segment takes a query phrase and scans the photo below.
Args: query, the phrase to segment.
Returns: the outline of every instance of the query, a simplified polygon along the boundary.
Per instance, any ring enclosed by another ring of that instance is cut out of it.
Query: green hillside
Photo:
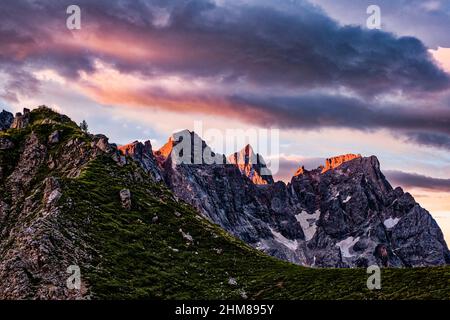
[[[130,179],[137,168],[131,165],[120,169],[113,161],[105,157],[94,161],[79,179],[67,180],[67,195],[75,200],[75,211],[67,211],[68,218],[76,218],[79,223],[89,218],[92,222],[88,230],[92,241],[103,256],[88,272],[93,290],[99,298],[150,299],[154,298],[173,299],[239,299],[245,297],[252,299],[450,299],[450,268],[382,269],[382,290],[372,292],[366,288],[367,275],[365,269],[311,269],[287,263],[265,255],[234,238],[218,227],[201,218],[190,206],[174,201],[170,193],[165,187],[146,181],[134,181]],[[131,211],[122,211],[117,193],[123,188],[130,188],[134,204]],[[193,238],[192,242],[183,238],[180,229]],[[237,285],[230,284],[230,278],[235,278]],[[159,217],[156,223],[151,221],[155,216]]]

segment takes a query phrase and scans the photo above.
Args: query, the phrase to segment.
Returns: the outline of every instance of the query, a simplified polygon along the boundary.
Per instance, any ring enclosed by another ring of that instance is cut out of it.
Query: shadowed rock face
[[[345,155],[328,159],[325,166],[309,171],[303,169],[297,172],[288,185],[252,179],[249,157],[253,152],[249,146],[228,158],[229,164],[220,165],[200,164],[193,165],[172,163],[169,151],[160,163],[166,183],[178,197],[193,205],[206,217],[249,244],[273,256],[302,265],[321,267],[362,267],[374,264],[393,267],[442,265],[450,262],[450,255],[440,228],[428,212],[417,204],[411,195],[400,188],[393,189],[380,170],[380,165],[376,156]],[[208,148],[203,140],[202,148]]]
[[[7,111],[3,110],[0,114],[0,130],[5,130],[11,127],[12,121],[13,123],[14,118],[13,114]]]

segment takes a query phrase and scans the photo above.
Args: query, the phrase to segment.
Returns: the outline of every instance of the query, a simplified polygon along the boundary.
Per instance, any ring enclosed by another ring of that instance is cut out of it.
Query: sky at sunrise
[[[91,133],[105,133],[113,143],[124,144],[136,140],[151,140],[155,150],[163,145],[171,133],[184,129],[194,129],[195,123],[201,122],[204,129],[279,129],[279,153],[264,156],[279,159],[280,169],[274,177],[287,182],[300,164],[310,169],[322,164],[327,157],[348,153],[358,153],[364,156],[377,155],[385,174],[393,186],[401,186],[435,217],[450,242],[450,1],[440,0],[309,0],[200,0],[42,1],[2,0],[0,15],[0,108],[14,112],[45,105],[70,116],[75,121],[87,120]],[[66,26],[67,6],[77,4],[81,10],[81,30],[69,30]],[[367,6],[377,4],[381,10],[381,29],[367,29]],[[229,152],[212,143],[218,152]]]

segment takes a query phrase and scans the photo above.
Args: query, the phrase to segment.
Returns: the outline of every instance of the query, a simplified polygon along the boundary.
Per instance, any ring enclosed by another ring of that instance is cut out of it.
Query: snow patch
[[[399,222],[400,218],[393,218],[391,217],[387,219],[384,222],[384,224],[387,229],[391,229],[392,228]]]
[[[52,191],[48,197],[47,202],[47,204],[50,204],[56,202],[62,195],[62,193],[57,189],[56,189]]]
[[[237,284],[237,282],[235,278],[230,277],[228,280],[228,284],[234,286],[238,285]]]
[[[347,203],[352,197],[351,196],[347,196],[347,197],[343,202],[343,203]]]
[[[260,239],[260,240],[256,245],[256,249],[261,250],[259,251],[263,251],[266,250],[270,248],[270,246],[268,246],[265,240],[266,239]]]
[[[282,244],[291,250],[295,250],[298,248],[298,244],[297,240],[292,240],[288,239],[281,234],[282,233],[277,232],[271,228],[269,227],[270,230],[274,237],[275,241],[276,241]]]
[[[295,216],[295,217],[300,224],[305,236],[305,241],[308,241],[312,239],[315,234],[317,229],[316,222],[320,216],[320,210],[316,210],[314,214],[309,214],[305,211],[303,211],[299,214]]]
[[[188,233],[183,232],[183,231],[180,227],[179,231],[182,235],[182,237],[186,240],[190,242],[193,242],[193,237]]]
[[[340,195],[340,191],[339,190],[336,194],[336,192],[332,194],[331,200],[332,199],[333,200],[338,199],[336,198]]]
[[[350,258],[354,256],[350,253],[350,249],[359,241],[360,237],[352,238],[354,237],[349,237],[335,244],[340,248],[340,249],[342,256],[346,258]]]

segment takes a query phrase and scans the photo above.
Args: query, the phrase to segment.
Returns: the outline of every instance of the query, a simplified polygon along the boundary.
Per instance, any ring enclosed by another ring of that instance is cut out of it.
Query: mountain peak
[[[204,140],[199,135],[193,131],[190,131],[186,129],[171,135],[167,143],[154,153],[159,162],[162,163],[166,161],[172,155],[176,155],[177,161],[181,160],[186,163],[182,153],[190,149],[190,163],[197,164],[210,163],[212,158],[218,158],[219,163],[224,163],[224,156],[219,154],[214,153]],[[182,144],[180,148],[176,148],[178,144]],[[184,143],[184,139],[190,140]],[[189,159],[187,159],[187,163],[189,163]],[[176,153],[172,154],[174,150]]]
[[[240,151],[243,152],[248,155],[254,154],[254,151],[251,145],[249,144],[248,144]]]
[[[297,169],[297,170],[294,175],[294,177],[299,176],[305,174],[306,170],[307,171],[303,165],[301,166]]]
[[[139,141],[135,141],[131,143],[124,145],[118,147],[118,150],[124,155],[129,155],[131,156],[136,154],[140,154],[141,156],[144,154],[152,155],[152,147],[151,142],[148,140],[143,143]]]
[[[180,137],[183,137],[188,135],[193,136],[195,137],[193,132],[190,131],[186,129],[172,134],[169,138],[167,142],[159,149],[154,152],[155,156],[160,160],[164,161],[165,160],[169,157],[172,152],[173,148],[180,142]]]
[[[242,174],[248,177],[253,183],[258,184],[273,184],[274,182],[273,178],[263,158],[260,154],[255,153],[253,149],[249,143],[244,148],[239,151],[234,153],[228,157],[228,162],[238,167]],[[267,170],[270,174],[264,174],[263,170]]]
[[[245,146],[239,151],[232,154],[228,157],[229,162],[233,164],[245,165],[250,164],[258,164],[258,162],[263,159],[262,158],[259,154],[255,154],[254,150],[250,144],[248,144]]]

